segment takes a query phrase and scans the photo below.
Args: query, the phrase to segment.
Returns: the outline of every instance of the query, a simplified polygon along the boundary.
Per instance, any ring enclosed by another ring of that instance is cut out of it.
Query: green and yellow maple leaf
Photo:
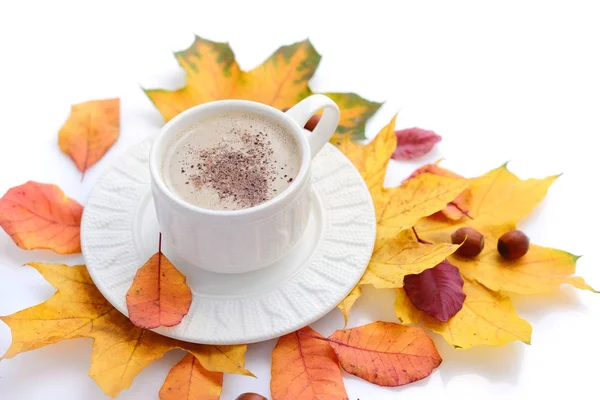
[[[260,65],[250,71],[241,71],[229,43],[219,43],[197,37],[189,48],[175,53],[176,60],[186,73],[186,86],[177,90],[151,89],[145,92],[167,121],[190,107],[212,101],[226,99],[242,99],[260,102],[281,109],[292,106],[312,93],[308,82],[315,72],[321,59],[310,41],[306,40],[281,47]],[[324,93],[338,104],[341,114],[336,136],[346,135],[354,139],[364,139],[364,127],[367,119],[379,109],[381,103],[368,101],[353,93]]]

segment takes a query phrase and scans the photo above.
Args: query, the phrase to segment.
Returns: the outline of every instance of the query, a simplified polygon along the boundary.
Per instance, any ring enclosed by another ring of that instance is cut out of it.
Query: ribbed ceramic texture
[[[267,279],[270,266],[260,272],[218,277],[219,284],[226,286],[229,278],[232,285],[243,281],[245,289],[255,287],[260,290],[244,290],[237,293],[220,290],[203,291],[203,285],[190,285],[194,296],[189,313],[177,327],[159,328],[155,332],[186,341],[210,344],[235,344],[257,342],[281,336],[314,322],[336,307],[356,284],[366,269],[374,245],[376,226],[373,204],[367,188],[359,173],[344,155],[332,145],[327,144],[313,160],[312,177],[315,204],[313,219],[317,218],[315,233],[318,237],[304,240],[314,242],[302,257],[303,262],[290,273],[281,272],[287,261],[281,261],[274,279]],[[149,256],[147,249],[142,248],[140,236],[140,210],[150,197],[150,180],[148,157],[152,141],[148,139],[132,149],[104,174],[94,188],[85,208],[82,223],[82,248],[88,270],[100,291],[119,310],[127,316],[125,297],[137,269],[143,265]],[[187,269],[188,281],[193,281],[189,275],[195,271]]]

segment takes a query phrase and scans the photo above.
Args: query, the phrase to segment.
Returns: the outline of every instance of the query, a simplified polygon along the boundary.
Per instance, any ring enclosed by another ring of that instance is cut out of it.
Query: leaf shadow
[[[559,289],[550,293],[533,295],[510,295],[513,304],[519,315],[530,322],[534,327],[535,333],[535,324],[552,315],[563,312],[571,312],[576,311],[580,313],[585,313],[588,309],[581,301],[581,296],[586,294],[570,286],[564,285]],[[595,294],[589,293],[589,295],[598,296]]]
[[[519,342],[512,342],[501,347],[478,346],[470,349],[456,349],[443,340],[441,336],[433,335],[433,339],[439,352],[442,357],[443,361],[439,368],[441,378],[445,386],[446,386],[456,377],[468,374],[480,375],[490,380],[516,384],[519,380],[521,367],[524,357],[526,344]]]
[[[346,372],[347,371],[342,371],[347,393],[351,395],[353,387],[368,385],[373,386],[373,391],[379,394],[383,395],[383,392],[400,394],[407,391],[416,390],[414,391],[420,390],[428,385],[432,375],[436,373],[435,369],[431,375],[422,379],[402,386],[394,387],[378,386]],[[354,399],[356,398],[350,395],[350,399]]]
[[[83,258],[82,254],[76,254],[64,255],[58,254],[50,250],[24,250],[15,245],[10,238],[6,234],[6,239],[1,240],[0,249],[4,257],[9,259],[19,266],[25,265],[30,262],[61,263],[61,264],[74,265],[84,264]]]
[[[520,371],[528,346],[521,342],[512,342],[500,347],[479,346],[469,349],[455,349],[441,338],[441,336],[433,335],[433,339],[444,361],[440,367],[442,380],[446,386],[455,377],[467,374],[478,375],[494,381],[500,381],[514,385],[518,383],[520,376]],[[537,295],[510,295],[514,306],[520,316],[529,322],[533,326],[532,345],[535,345],[535,325],[551,314],[574,311],[585,312],[586,308],[579,300],[579,294],[576,289],[569,287],[564,287],[554,292]]]

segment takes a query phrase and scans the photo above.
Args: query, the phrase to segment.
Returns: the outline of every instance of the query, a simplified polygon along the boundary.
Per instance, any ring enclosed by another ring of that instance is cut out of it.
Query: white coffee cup
[[[223,100],[202,104],[189,109],[176,116],[163,127],[150,152],[150,167],[153,199],[164,244],[178,257],[205,270],[221,273],[240,273],[263,268],[281,259],[299,240],[306,228],[309,216],[311,197],[311,160],[328,141],[337,128],[340,115],[338,106],[328,97],[317,94],[306,98],[285,112],[263,104],[244,100]],[[282,125],[296,140],[300,148],[301,167],[297,176],[287,189],[272,199],[251,208],[228,211],[205,209],[186,202],[168,188],[163,175],[166,150],[176,135],[195,121],[218,114],[232,111],[249,112],[265,116]],[[319,122],[311,133],[303,129],[306,122],[322,108],[323,114]]]

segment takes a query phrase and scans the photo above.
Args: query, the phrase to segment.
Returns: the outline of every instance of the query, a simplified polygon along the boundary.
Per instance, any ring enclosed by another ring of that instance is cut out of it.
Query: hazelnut
[[[474,257],[481,253],[484,247],[484,236],[473,228],[464,227],[457,230],[451,235],[452,243],[455,244],[462,244],[456,252],[458,254],[464,257]]]
[[[528,252],[529,246],[529,238],[522,232],[518,230],[515,230],[504,233],[498,240],[497,249],[502,257],[508,260],[514,260],[524,256]]]
[[[312,132],[317,125],[320,120],[321,116],[319,115],[314,115],[310,117],[310,118],[306,123],[304,127],[306,129]],[[289,111],[289,107],[286,107],[280,110],[283,112]]]
[[[267,400],[267,398],[261,395],[254,393],[247,392],[249,393],[244,393],[238,396],[235,400]]]
[[[304,127],[306,129],[310,131],[313,131],[319,122],[321,117],[320,115],[314,115],[310,117],[310,118],[306,123]]]

